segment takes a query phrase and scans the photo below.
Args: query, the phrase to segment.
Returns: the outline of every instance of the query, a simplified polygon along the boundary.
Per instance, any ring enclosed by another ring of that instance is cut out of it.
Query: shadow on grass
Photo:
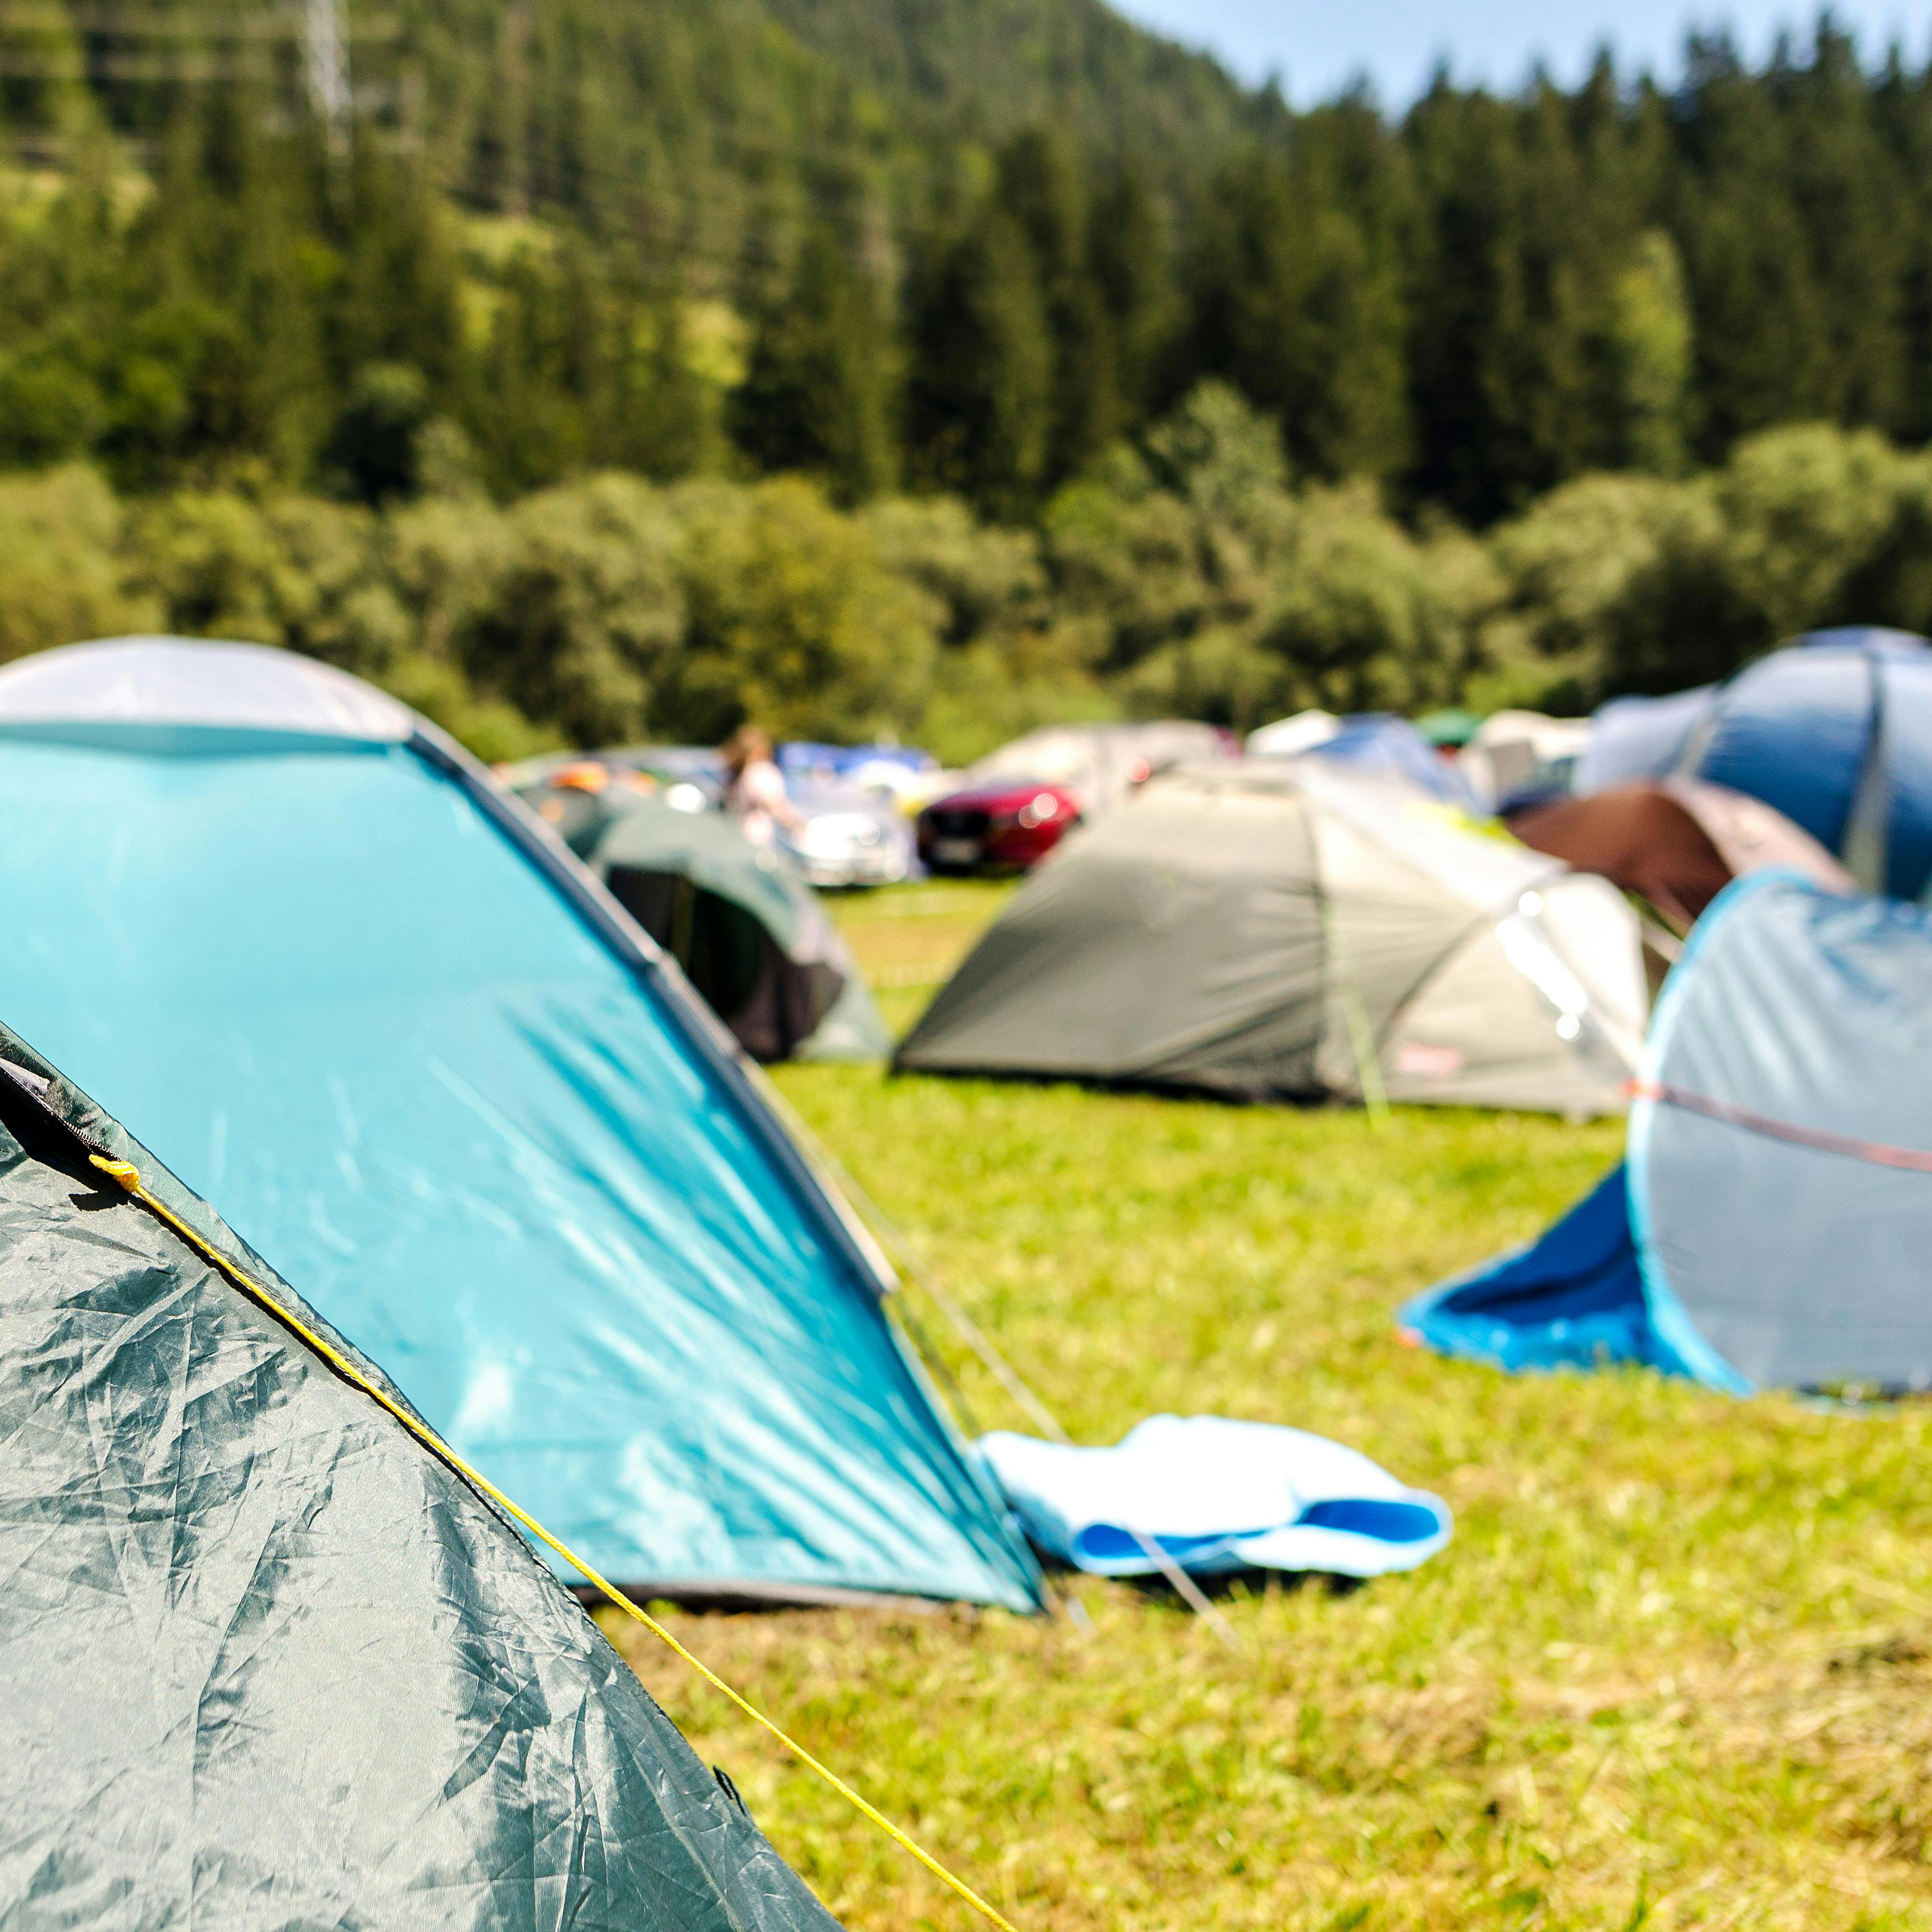
[[[1262,1568],[1246,1568],[1210,1575],[1196,1574],[1192,1580],[1210,1603],[1236,1604],[1312,1591],[1341,1598],[1362,1590],[1367,1580],[1331,1573],[1282,1571]],[[1115,1583],[1130,1589],[1148,1604],[1160,1604],[1186,1611],[1189,1607],[1166,1578],[1156,1573],[1145,1576],[1093,1579]],[[1054,1566],[1047,1572],[1058,1588],[1089,1574]]]

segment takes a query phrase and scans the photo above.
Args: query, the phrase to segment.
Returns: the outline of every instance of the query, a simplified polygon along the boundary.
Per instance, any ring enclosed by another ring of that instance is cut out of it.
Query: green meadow
[[[1512,1378],[1405,1348],[1393,1318],[1407,1295],[1545,1225],[1618,1158],[1621,1126],[1490,1114],[1240,1108],[1039,1086],[883,1077],[875,1068],[786,1067],[783,1092],[1081,1440],[1108,1442],[1149,1413],[1205,1411],[1302,1426],[1357,1446],[1454,1508],[1456,1540],[1420,1571],[1348,1588],[1286,1579],[1219,1596],[1238,1651],[1163,1590],[1062,1578],[1085,1616],[1032,1619],[955,1609],[665,1615],[682,1640],[976,1885],[1024,1932],[1210,1928],[1932,1928],[1932,1488],[1925,1406],[1832,1413],[1778,1396],[1738,1402],[1640,1372]],[[965,1908],[634,1625],[610,1632],[707,1760],[724,1766],[768,1834],[855,1932],[976,1924]],[[908,1023],[999,902],[1000,887],[931,884],[843,902],[837,908],[896,1028]],[[907,1306],[936,1342],[976,1427],[1027,1426],[914,1288]]]

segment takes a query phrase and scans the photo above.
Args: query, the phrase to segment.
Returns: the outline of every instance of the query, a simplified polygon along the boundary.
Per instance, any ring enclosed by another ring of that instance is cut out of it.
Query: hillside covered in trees
[[[1438,85],[1400,118],[1352,98],[1298,114],[1085,0],[409,0],[388,14],[346,14],[354,115],[332,124],[311,110],[292,14],[0,1],[0,468],[42,474],[6,487],[15,536],[70,502],[100,614],[23,593],[0,622],[0,652],[104,627],[111,608],[388,664],[554,733],[711,730],[750,692],[784,709],[759,653],[809,659],[806,632],[884,636],[919,598],[928,688],[850,699],[844,723],[940,730],[946,690],[1034,693],[1037,706],[1178,706],[1235,718],[1302,695],[1397,704],[1472,686],[1582,703],[1610,688],[1679,683],[1850,598],[1861,614],[1909,616],[1918,446],[1932,438],[1932,72],[1894,58],[1873,68],[1829,26],[1753,73],[1720,41],[1696,43],[1671,90],[1601,68],[1573,93],[1540,84],[1508,98]],[[1793,602],[1707,566],[1760,502],[1832,473],[1899,555]],[[410,589],[405,550],[488,527],[496,560],[526,542],[616,562],[552,602],[455,616]],[[753,539],[782,527],[804,555],[870,556],[898,592],[836,620],[782,608],[784,575]],[[359,607],[385,614],[354,650],[291,615],[352,550]],[[766,584],[763,607],[705,616],[724,556]],[[292,561],[300,529],[332,531],[337,564]],[[1610,550],[1592,579],[1577,547],[1590,518]],[[236,590],[251,569],[301,592]],[[730,650],[698,662],[708,622]]]

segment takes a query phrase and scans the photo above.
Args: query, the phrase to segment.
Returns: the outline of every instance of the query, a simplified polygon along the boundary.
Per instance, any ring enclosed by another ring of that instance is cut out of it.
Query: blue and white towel
[[[1157,1415],[1141,1422],[1114,1448],[1081,1448],[998,1431],[981,1438],[980,1448],[1030,1539],[1040,1549],[1093,1574],[1144,1576],[1160,1568],[1134,1534],[1156,1541],[1176,1564],[1196,1574],[1258,1567],[1364,1576],[1414,1568],[1445,1546],[1453,1531],[1450,1511],[1436,1496],[1406,1487],[1364,1455],[1325,1438],[1292,1428],[1206,1416]]]

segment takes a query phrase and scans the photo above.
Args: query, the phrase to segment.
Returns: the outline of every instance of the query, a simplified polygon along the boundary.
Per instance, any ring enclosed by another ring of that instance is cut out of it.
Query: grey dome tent
[[[1622,1164],[1538,1241],[1455,1277],[1411,1304],[1401,1318],[1412,1336],[1444,1353],[1514,1370],[1636,1361],[1740,1394],[1763,1388],[1932,1389],[1932,1299],[1925,1286],[1932,1215],[1932,915],[1882,897],[1834,895],[1792,874],[1766,870],[1738,879],[1705,913],[1661,994],[1646,1049]]]
[[[0,670],[1,1012],[237,1222],[338,1328],[383,1360],[452,1444],[621,1586],[674,1595],[823,1600],[875,1592],[1036,1606],[1033,1562],[887,1316],[890,1274],[842,1204],[815,1176],[749,1080],[732,1042],[644,932],[533,818],[430,725],[370,686],[291,652],[152,639],[69,647]]]
[[[0,1562],[8,1580],[0,1648],[0,1922],[23,1926],[405,1926],[454,1932],[544,1932],[560,1924],[624,1932],[831,1932],[833,1923],[497,1508],[89,1160],[94,1150],[134,1164],[147,1188],[216,1250],[398,1400],[399,1393],[148,1152],[10,1032],[0,1027]]]
[[[1190,769],[1150,782],[1131,806],[1071,837],[1019,892],[899,1048],[896,1064],[907,1070],[1072,1078],[1261,1096],[1370,1098],[1495,1105],[1583,1114],[1617,1109],[1642,1036],[1644,983],[1635,917],[1612,887],[1500,837],[1486,836],[1409,788],[1348,774],[1308,759]]]
[[[783,854],[752,844],[732,816],[722,811],[676,809],[657,789],[641,790],[631,774],[614,774],[595,761],[580,761],[562,772],[517,787],[518,795],[550,824],[636,921],[671,958],[747,1052],[760,1060],[883,1058],[892,1042],[855,960],[814,893]]]

